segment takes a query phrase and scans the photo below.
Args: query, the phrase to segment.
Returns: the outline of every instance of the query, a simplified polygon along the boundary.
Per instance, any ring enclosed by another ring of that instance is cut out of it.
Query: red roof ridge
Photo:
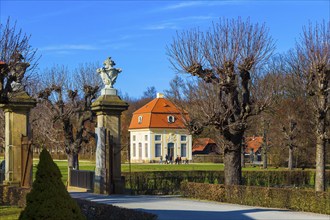
[[[156,101],[150,112],[154,112],[153,111],[157,104],[160,98],[156,98]]]

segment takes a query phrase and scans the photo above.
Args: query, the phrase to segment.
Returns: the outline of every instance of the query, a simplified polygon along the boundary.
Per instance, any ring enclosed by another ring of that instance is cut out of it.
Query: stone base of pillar
[[[120,179],[115,179],[114,182],[114,194],[124,194],[125,186],[125,182],[123,177]]]
[[[106,176],[107,170],[104,168],[95,168],[95,174],[94,189],[94,193],[101,194],[110,194],[110,192],[108,190]]]

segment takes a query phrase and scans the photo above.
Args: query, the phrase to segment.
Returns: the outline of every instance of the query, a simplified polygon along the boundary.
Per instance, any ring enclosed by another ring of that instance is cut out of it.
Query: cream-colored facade
[[[161,157],[164,161],[167,154],[168,157],[173,156],[173,161],[178,155],[183,161],[187,159],[190,160],[192,159],[192,138],[190,134],[184,129],[167,129],[156,128],[152,129],[138,129],[130,130],[130,150],[131,162],[144,163],[155,162],[159,162]]]
[[[179,109],[170,101],[164,98],[163,94],[158,93],[156,98],[145,105],[133,113],[133,116],[129,127],[130,135],[130,156],[131,162],[159,162],[160,159],[165,160],[167,154],[169,160],[170,158],[174,161],[177,157],[181,157],[181,161],[192,160],[192,137],[189,133],[184,124],[188,116],[187,112],[183,111],[183,112]]]

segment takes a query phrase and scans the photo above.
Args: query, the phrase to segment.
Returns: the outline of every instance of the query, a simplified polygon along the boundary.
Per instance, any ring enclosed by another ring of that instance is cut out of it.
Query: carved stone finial
[[[104,89],[102,89],[101,93],[104,94],[108,94],[108,90],[109,91],[115,90],[113,88],[113,86],[115,83],[119,73],[122,72],[122,69],[118,68],[114,68],[115,64],[116,65],[114,61],[110,58],[112,57],[108,57],[104,62],[104,67],[100,68],[97,69],[97,71],[100,75],[105,86]],[[112,93],[111,94],[112,96]]]

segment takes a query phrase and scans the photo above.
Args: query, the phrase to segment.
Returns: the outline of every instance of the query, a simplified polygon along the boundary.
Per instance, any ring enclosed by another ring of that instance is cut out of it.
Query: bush
[[[126,188],[137,194],[180,194],[180,185],[182,181],[205,183],[215,183],[224,184],[224,171],[155,171],[153,172],[144,172],[122,173],[125,177],[125,184]],[[296,170],[292,171],[269,171],[245,171],[242,173],[243,179],[243,185],[252,186],[282,187],[314,187],[315,171],[309,171]],[[326,185],[330,187],[330,171],[326,171]]]
[[[122,208],[107,204],[101,204],[80,199],[76,199],[77,202],[81,209],[83,213],[87,218],[87,220],[96,220],[94,219],[101,220],[141,220],[139,219],[148,220],[155,220],[157,219],[157,215],[140,211],[130,209]]]
[[[306,190],[282,188],[259,187],[253,186],[231,186],[199,183],[183,182],[181,185],[181,192],[183,196],[188,197],[207,200],[255,206],[279,208],[285,208],[300,211],[312,212],[326,214],[330,214],[330,192],[316,192],[313,190]]]
[[[59,169],[52,159],[50,155],[45,148],[41,153],[39,163],[37,166],[36,178],[33,183],[31,192],[27,195],[26,202],[27,206],[22,212],[19,219],[31,219],[42,220],[46,219],[51,220],[62,220],[73,219],[77,220],[86,218],[82,214],[78,205],[70,196],[61,180],[61,174]]]
[[[26,205],[26,196],[30,191],[30,189],[13,186],[0,185],[0,206],[12,206],[25,207]]]

